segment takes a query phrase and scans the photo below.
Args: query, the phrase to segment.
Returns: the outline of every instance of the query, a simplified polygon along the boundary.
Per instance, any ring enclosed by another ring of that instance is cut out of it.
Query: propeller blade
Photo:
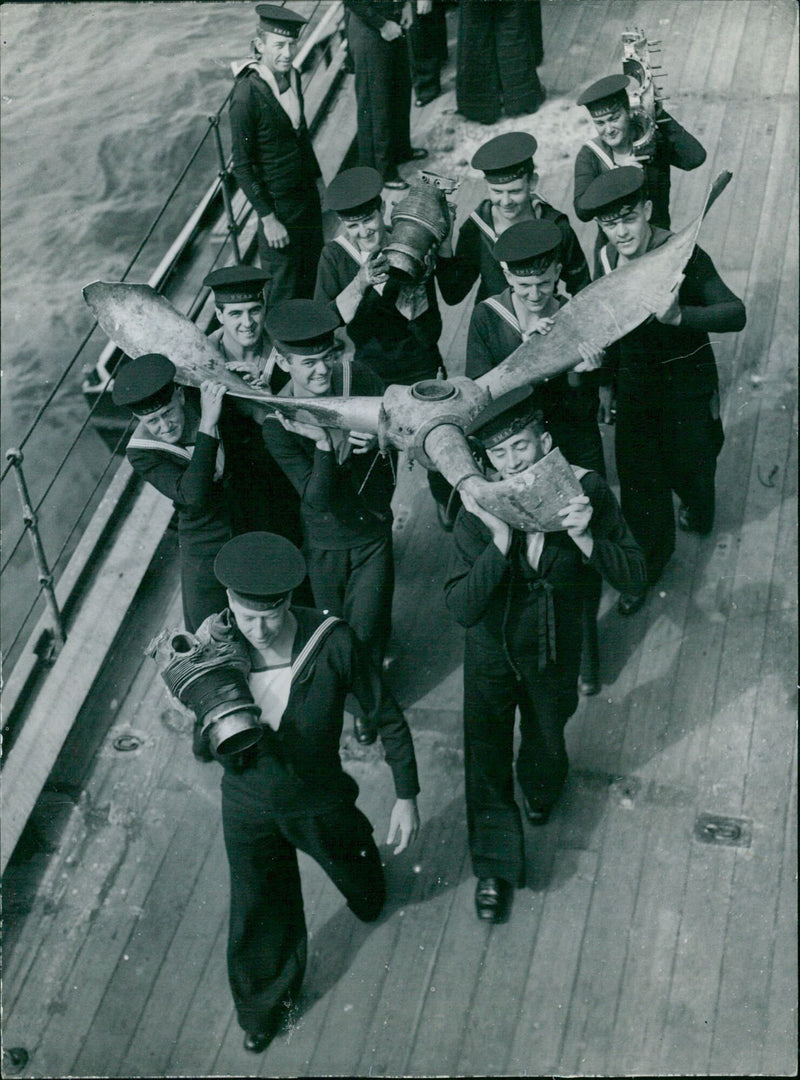
[[[298,417],[328,426],[373,433],[378,433],[381,399],[372,397],[291,399],[272,395],[267,391],[252,386],[226,368],[224,359],[216,347],[197,326],[150,286],[145,284],[96,281],[83,288],[84,298],[104,332],[129,356],[134,357],[150,352],[159,352],[169,357],[178,369],[177,382],[198,387],[207,378],[225,384],[227,393],[272,407],[289,416]]]
[[[534,335],[499,365],[476,380],[477,384],[488,390],[493,398],[521,386],[540,383],[575,366],[579,359],[578,345],[584,342],[603,349],[623,337],[649,318],[652,313],[641,298],[646,295],[671,293],[680,285],[685,267],[691,257],[704,215],[731,179],[731,173],[722,173],[710,188],[702,213],[680,232],[672,236],[661,246],[618,268],[611,274],[597,279],[566,303],[556,315],[551,330],[545,335]]]
[[[573,470],[557,447],[524,472],[503,481],[488,481],[479,470],[463,432],[454,425],[445,424],[434,428],[425,440],[425,452],[438,469],[453,486],[472,495],[481,506],[514,527],[527,531],[559,531],[563,527],[557,513],[575,495],[581,494],[582,490]]]

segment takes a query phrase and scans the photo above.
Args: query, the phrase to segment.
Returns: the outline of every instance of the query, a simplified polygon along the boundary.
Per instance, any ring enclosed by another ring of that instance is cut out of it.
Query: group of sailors
[[[394,574],[391,503],[396,479],[396,452],[378,449],[375,436],[296,418],[229,395],[212,379],[195,392],[178,385],[170,358],[151,353],[119,367],[112,396],[139,418],[126,452],[135,471],[175,502],[178,518],[184,622],[202,640],[212,640],[221,619],[247,642],[252,665],[250,683],[268,738],[225,765],[222,806],[232,885],[228,962],[231,987],[247,1050],[264,1051],[297,1000],[306,964],[306,933],[296,851],[306,851],[325,868],[359,919],[374,920],[384,904],[383,873],[371,826],[356,807],[357,786],[342,770],[338,752],[346,695],[356,699],[355,738],[368,745],[380,734],[397,793],[388,836],[402,852],[418,833],[418,778],[411,733],[381,674],[390,633]],[[708,334],[740,330],[746,318],[742,303],[721,280],[709,256],[697,247],[675,295],[644,297],[654,317],[603,352],[588,337],[567,374],[498,398],[467,429],[488,479],[514,477],[557,445],[573,468],[580,490],[562,512],[562,531],[523,533],[429,473],[441,527],[453,533],[452,565],[444,586],[447,608],[467,631],[464,670],[464,743],[468,832],[479,918],[497,924],[509,918],[514,889],[524,885],[523,819],[514,796],[514,726],[519,709],[521,741],[515,765],[526,821],[544,825],[564,786],[568,765],[563,730],[579,699],[601,688],[596,620],[603,578],[619,591],[618,613],[629,616],[641,607],[675,548],[674,492],[680,497],[679,527],[705,536],[714,526],[714,469],[722,441],[716,366]],[[460,303],[478,281],[466,352],[466,374],[474,378],[496,367],[522,343],[550,331],[562,305],[590,283],[669,239],[669,168],[693,169],[703,163],[706,151],[673,118],[660,110],[654,151],[646,161],[636,160],[625,76],[601,78],[580,96],[598,131],[575,160],[575,213],[599,224],[592,272],[566,215],[539,197],[535,137],[523,131],[496,136],[479,148],[471,164],[485,175],[487,195],[430,261],[424,281],[399,285],[389,272],[382,172],[366,164],[339,173],[325,191],[325,208],[339,215],[338,235],[323,245],[317,166],[305,123],[301,87],[290,60],[302,19],[289,9],[260,4],[256,57],[239,68],[231,106],[235,174],[258,216],[261,267],[229,266],[208,275],[220,328],[212,336],[229,370],[278,397],[381,396],[385,387],[446,375],[438,343],[442,326],[435,283],[446,304]],[[598,419],[613,414],[620,504],[608,486]]]

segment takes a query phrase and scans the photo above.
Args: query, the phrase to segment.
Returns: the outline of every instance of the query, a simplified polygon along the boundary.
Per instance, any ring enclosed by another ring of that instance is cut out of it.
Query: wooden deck
[[[715,346],[723,383],[726,442],[718,469],[718,525],[707,540],[679,534],[676,556],[642,612],[620,620],[607,592],[601,622],[604,692],[582,703],[568,727],[572,768],[565,794],[548,827],[528,831],[528,888],[517,893],[510,924],[491,928],[475,920],[464,818],[461,733],[461,634],[444,612],[441,587],[451,541],[439,531],[420,469],[402,474],[395,507],[398,572],[390,678],[407,709],[420,760],[422,833],[415,850],[396,858],[385,848],[389,901],[378,924],[360,925],[317,865],[302,859],[311,958],[295,1025],[258,1058],[243,1052],[225,975],[228,876],[220,825],[217,766],[199,766],[191,756],[188,722],[174,710],[141,646],[160,625],[180,620],[173,541],[168,537],[116,647],[5,878],[4,1076],[143,1076],[796,1074],[796,623],[797,89],[797,15],[791,0],[560,0],[544,4],[546,117],[574,100],[574,88],[617,67],[620,30],[638,24],[661,41],[672,110],[709,150],[703,170],[674,176],[673,219],[678,227],[696,213],[708,180],[727,167],[735,179],[704,225],[701,242],[748,308],[748,326]],[[361,805],[384,839],[392,797],[390,777],[377,748],[362,749],[346,733],[342,753],[361,788]],[[692,833],[701,812],[742,818],[749,845],[703,844]],[[443,341],[450,370],[461,370],[470,299],[447,313]],[[443,98],[415,114],[418,144],[440,129],[454,98],[451,65]],[[571,204],[571,157],[542,178],[548,198],[566,210]],[[86,771],[87,732],[113,717]],[[133,732],[142,740],[137,750],[115,750],[115,738]],[[469,179],[459,191],[463,213],[480,187]],[[579,230],[588,251],[592,231]],[[611,465],[613,429],[605,445]]]

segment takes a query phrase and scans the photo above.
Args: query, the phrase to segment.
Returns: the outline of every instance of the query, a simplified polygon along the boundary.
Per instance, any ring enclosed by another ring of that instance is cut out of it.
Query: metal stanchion
[[[56,599],[53,583],[53,577],[48,566],[38,527],[36,514],[32,507],[27,485],[22,467],[23,455],[20,450],[12,448],[7,451],[6,457],[14,469],[18,489],[22,506],[23,520],[30,539],[38,571],[38,579],[46,600],[53,624],[53,634],[55,640],[60,647],[66,642],[61,616]]]
[[[220,179],[225,210],[228,221],[228,228],[236,264],[241,265],[242,261],[238,243],[238,227],[235,220],[228,187],[228,173],[219,127],[219,115],[209,116],[209,123],[213,131],[216,145],[220,168],[218,175]]]

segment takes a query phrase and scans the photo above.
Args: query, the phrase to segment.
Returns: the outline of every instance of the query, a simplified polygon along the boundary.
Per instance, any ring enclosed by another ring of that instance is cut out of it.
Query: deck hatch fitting
[[[752,832],[752,823],[746,819],[715,815],[703,813],[696,819],[693,832],[696,839],[701,842],[720,846],[739,847],[750,847]]]

